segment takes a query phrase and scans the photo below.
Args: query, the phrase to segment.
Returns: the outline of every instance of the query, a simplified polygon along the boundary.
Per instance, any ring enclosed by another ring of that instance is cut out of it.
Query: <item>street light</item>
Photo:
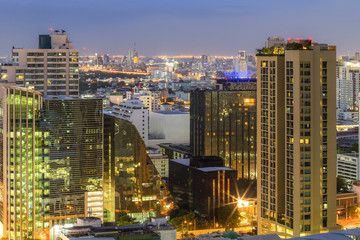
[[[238,208],[249,207],[249,202],[242,199],[238,199],[237,202]]]

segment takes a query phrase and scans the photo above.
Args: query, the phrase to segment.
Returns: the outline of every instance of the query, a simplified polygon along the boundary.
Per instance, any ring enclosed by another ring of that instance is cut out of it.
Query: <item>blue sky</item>
[[[37,48],[37,35],[47,33],[50,27],[67,30],[71,39],[77,48],[87,47],[86,54],[96,53],[125,54],[135,41],[140,55],[161,55],[194,54],[235,55],[237,50],[246,50],[251,53],[264,45],[265,39],[269,36],[279,36],[295,38],[300,37],[304,38],[311,37],[316,41],[337,45],[338,55],[360,50],[360,0],[354,0],[236,0],[85,0],[0,0],[1,13],[0,56],[9,54],[12,46],[30,48]]]

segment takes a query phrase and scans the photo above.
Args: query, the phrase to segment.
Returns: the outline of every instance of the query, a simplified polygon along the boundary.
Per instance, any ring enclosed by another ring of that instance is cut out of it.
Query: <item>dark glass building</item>
[[[217,156],[224,159],[226,167],[236,169],[240,187],[246,189],[249,184],[254,182],[256,178],[256,90],[251,86],[245,90],[218,90],[214,91],[204,90],[196,90],[191,93],[191,105],[190,112],[191,116],[190,125],[191,134],[190,139],[191,151],[193,156]],[[251,82],[251,85],[255,84]]]
[[[104,216],[109,219],[115,219],[114,213],[125,212],[142,222],[151,217],[167,216],[169,211],[175,207],[170,194],[151,160],[147,154],[145,145],[135,126],[128,122],[111,115],[105,114],[104,117],[105,126],[104,131]]]
[[[44,103],[44,108],[41,115],[42,119],[41,123],[41,127],[43,134],[43,153],[44,163],[42,171],[45,173],[45,185],[47,189],[44,199],[46,218],[51,224],[67,222],[69,218],[75,218],[79,216],[94,216],[102,218],[103,212],[101,207],[103,186],[103,126],[102,99],[75,99],[66,97],[62,98],[51,98],[47,97]],[[93,194],[98,192],[99,198],[99,208],[88,208],[87,203],[86,194]]]
[[[236,192],[236,170],[230,168],[224,167],[223,159],[218,157],[194,157],[196,158],[184,159],[174,159],[169,161],[169,188],[176,202],[181,209],[186,209],[193,210],[210,218],[216,215],[216,209],[235,202],[239,198]]]

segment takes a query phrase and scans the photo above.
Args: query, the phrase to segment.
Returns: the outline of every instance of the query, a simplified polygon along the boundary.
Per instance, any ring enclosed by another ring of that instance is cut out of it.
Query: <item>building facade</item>
[[[1,81],[36,90],[45,95],[55,96],[60,95],[75,97],[79,96],[79,50],[73,48],[73,43],[69,41],[67,33],[56,33],[49,35],[39,35],[39,49],[32,49],[12,48],[12,59],[13,63],[1,67]]]
[[[360,63],[357,61],[352,62],[348,61],[338,61],[336,69],[337,73],[336,75],[337,93],[337,108],[343,111],[347,111],[349,110],[354,111],[358,111],[358,94],[360,89],[359,87],[360,77],[359,73],[360,69]]]
[[[196,90],[191,93],[190,124],[190,141],[191,151],[193,156],[217,156],[223,158],[225,162],[225,166],[237,170],[237,179],[244,183],[245,190],[248,184],[255,181],[256,177],[256,91],[251,90],[217,91],[212,91]]]
[[[3,202],[3,207],[2,212],[4,228],[4,236],[12,240],[34,238],[43,230],[48,227],[48,223],[44,220],[43,197],[47,195],[49,190],[44,181],[47,175],[39,171],[43,163],[42,156],[42,151],[41,132],[39,126],[39,114],[42,107],[42,97],[39,92],[14,86],[1,85],[0,90],[0,117],[2,140],[2,150],[1,161],[3,173],[3,178],[1,181],[3,186],[1,199]]]
[[[357,153],[345,153],[343,154],[337,154],[337,176],[343,177],[345,179],[350,182],[359,181],[360,179],[360,171],[359,154]]]
[[[170,210],[175,207],[169,192],[162,180],[156,168],[147,154],[144,142],[134,125],[113,115],[105,114],[104,117],[104,182],[104,214],[109,219],[117,219],[115,213],[125,212],[132,217],[137,219],[138,221],[143,222],[152,217],[168,216]]]
[[[93,192],[103,192],[103,114],[103,107],[101,99],[78,99],[66,97],[45,97],[43,113],[42,114],[41,129],[43,133],[43,141],[44,163],[43,171],[47,173],[48,177],[45,182],[49,189],[48,194],[44,203],[48,221],[50,221],[51,225],[64,223],[78,217],[87,216],[94,211],[86,208],[86,194]],[[104,216],[96,215],[101,218]]]
[[[132,123],[136,128],[141,136],[143,140],[146,144],[148,143],[149,127],[149,111],[142,102],[138,99],[129,99],[125,101],[127,102],[121,102],[116,105],[113,105],[113,109],[112,110],[113,114],[120,118],[121,119],[126,120]]]
[[[237,203],[238,196],[236,192],[236,170],[230,168],[224,167],[223,159],[216,157],[194,157],[196,158],[184,159],[176,159],[170,160],[169,167],[169,189],[179,207],[183,209],[193,210],[205,215],[211,219],[215,216],[216,210],[226,205],[233,203]]]
[[[324,44],[314,44],[309,40],[301,40],[297,41],[289,41],[283,54],[259,52],[257,60],[258,64],[258,115],[257,122],[258,130],[257,155],[260,156],[257,168],[258,176],[258,230],[259,234],[276,233],[284,237],[301,236],[334,230],[336,229],[336,179],[332,176],[336,176],[336,99],[331,97],[336,94],[336,53],[335,48]]]
[[[148,154],[151,160],[158,172],[162,178],[168,178],[169,176],[169,157],[166,155],[161,154],[157,154],[153,153],[155,154]]]

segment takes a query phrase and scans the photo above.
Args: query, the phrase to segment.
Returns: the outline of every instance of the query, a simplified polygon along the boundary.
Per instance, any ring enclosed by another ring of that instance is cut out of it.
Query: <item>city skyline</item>
[[[32,33],[47,34],[49,28],[67,30],[72,36],[71,40],[76,42],[75,48],[82,49],[86,46],[85,55],[91,55],[96,52],[100,54],[112,53],[125,55],[135,42],[139,53],[144,56],[171,55],[199,55],[203,54],[232,56],[236,54],[237,50],[245,50],[249,53],[254,53],[256,49],[262,47],[266,38],[270,36],[281,36],[285,38],[311,38],[318,42],[327,42],[337,46],[338,55],[353,55],[355,51],[359,51],[360,47],[356,42],[360,34],[352,30],[355,23],[360,21],[360,16],[356,14],[356,10],[360,3],[353,0],[346,0],[346,4],[337,0],[311,2],[307,1],[300,5],[283,0],[279,0],[270,5],[262,0],[254,3],[229,0],[227,1],[204,0],[192,1],[186,0],[181,2],[168,0],[145,1],[141,0],[129,1],[108,1],[104,3],[96,1],[78,1],[46,2],[39,0],[29,2],[18,0],[6,2],[2,4],[3,19],[11,19],[11,23],[3,26],[3,36],[0,40],[0,57],[9,55],[11,46],[29,48],[38,42]],[[12,18],[14,8],[21,18]],[[26,18],[28,24],[23,24]]]

